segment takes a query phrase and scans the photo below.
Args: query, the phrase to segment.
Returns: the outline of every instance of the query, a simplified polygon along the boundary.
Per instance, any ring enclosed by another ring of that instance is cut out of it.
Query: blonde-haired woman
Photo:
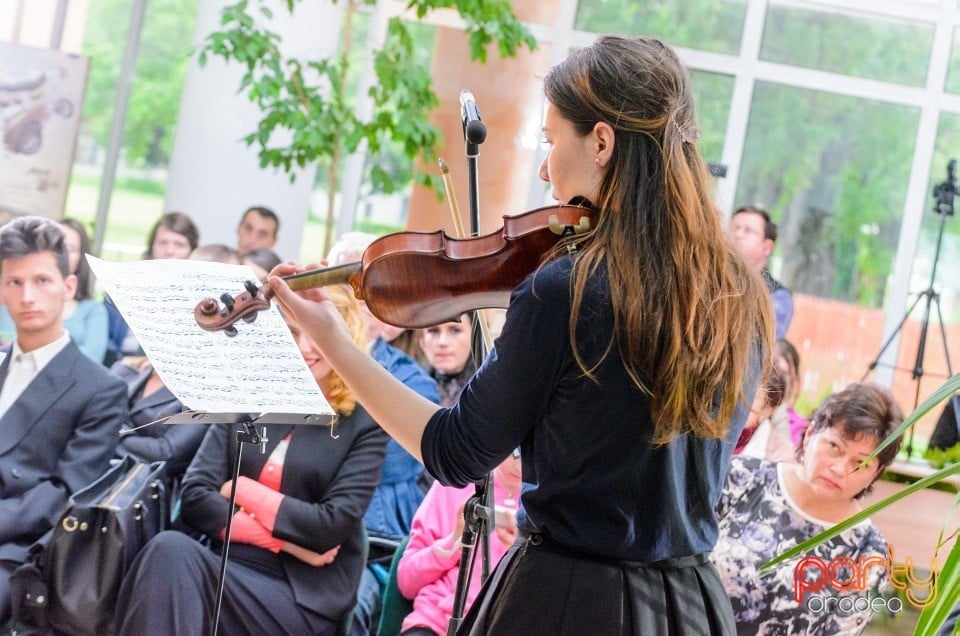
[[[297,634],[334,634],[338,624],[353,607],[361,573],[365,564],[361,520],[379,479],[387,439],[321,353],[313,341],[287,313],[286,320],[317,384],[338,416],[332,428],[320,426],[270,426],[266,453],[243,453],[234,515],[220,626],[222,633]],[[209,634],[219,567],[220,542],[227,518],[237,425],[215,425],[210,427],[183,481],[181,519],[213,540],[212,550],[177,532],[162,533],[147,545],[133,565],[121,588],[116,623],[119,634]],[[326,289],[355,343],[362,347],[365,339],[359,305],[348,290],[340,287]]]

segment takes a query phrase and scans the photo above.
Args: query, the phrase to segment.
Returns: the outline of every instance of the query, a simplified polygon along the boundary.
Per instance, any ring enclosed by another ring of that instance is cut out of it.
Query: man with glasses
[[[743,258],[760,272],[770,292],[775,318],[776,339],[785,338],[793,313],[793,299],[790,290],[770,275],[767,265],[774,248],[777,235],[777,225],[773,223],[767,211],[752,205],[738,207],[732,214],[729,227],[729,234],[733,243]]]

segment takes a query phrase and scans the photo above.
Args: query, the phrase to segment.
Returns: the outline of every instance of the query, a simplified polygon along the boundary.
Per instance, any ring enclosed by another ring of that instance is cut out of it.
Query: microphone
[[[461,115],[464,137],[467,142],[475,144],[482,144],[485,140],[487,133],[486,126],[481,122],[481,117],[472,93],[465,89],[460,92]]]

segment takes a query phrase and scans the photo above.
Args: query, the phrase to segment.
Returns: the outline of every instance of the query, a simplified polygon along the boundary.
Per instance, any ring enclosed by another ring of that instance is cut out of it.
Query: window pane
[[[194,30],[199,0],[168,0],[164,3],[147,3],[136,66],[124,129],[123,146],[109,209],[102,256],[111,260],[136,259],[143,252],[147,231],[162,212],[166,172]],[[132,4],[130,0],[90,0],[82,53],[91,57],[91,65],[84,107],[81,132],[65,214],[91,224],[96,214],[98,197],[128,31]]]
[[[731,54],[735,54],[739,51],[746,7],[744,1],[698,0],[662,0],[658,2],[629,0],[580,0],[574,28],[600,33],[616,33],[628,35],[650,35],[660,38],[673,45]]]
[[[924,85],[931,51],[934,28],[933,24],[922,24],[851,15],[842,13],[809,10],[774,4],[768,7],[760,57],[764,60],[868,78],[917,86]]]
[[[954,28],[953,39],[946,80],[945,91],[953,93],[960,93],[960,29]]]
[[[800,351],[803,366],[805,407],[815,406],[824,394],[861,378],[881,345],[883,320],[882,306],[899,236],[919,114],[917,109],[760,82],[755,86],[735,204],[755,203],[768,209],[780,230],[771,270],[794,293],[795,311],[787,336]]]
[[[702,133],[699,148],[702,155],[706,161],[719,162],[721,158],[734,82],[733,76],[709,72],[692,70],[691,80],[698,120]]]
[[[796,291],[880,308],[899,233],[919,111],[914,109],[758,81],[755,89],[737,194],[737,203],[756,203],[767,207],[781,228],[778,243],[783,281]]]

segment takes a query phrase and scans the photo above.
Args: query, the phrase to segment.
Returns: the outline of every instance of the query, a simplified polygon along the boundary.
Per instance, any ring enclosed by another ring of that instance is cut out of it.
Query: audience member
[[[729,232],[732,240],[739,253],[749,264],[760,272],[770,292],[775,318],[775,334],[778,339],[785,338],[793,313],[793,298],[789,289],[772,277],[767,268],[769,259],[773,251],[777,237],[777,226],[766,211],[756,206],[748,205],[735,210],[730,220]]]
[[[207,429],[204,425],[163,424],[163,419],[182,410],[182,404],[166,386],[146,356],[124,358],[113,365],[110,369],[127,383],[129,402],[129,415],[122,431],[117,451],[118,456],[128,454],[145,461],[166,461],[166,475],[171,482],[179,479],[195,455]],[[204,260],[232,264],[240,264],[238,253],[234,249],[222,244],[208,244],[195,248],[188,257],[192,260]]]
[[[423,465],[391,438],[387,444],[381,479],[364,516],[364,523],[369,535],[398,543],[409,533],[414,516],[425,495]],[[422,396],[435,403],[439,400],[436,382],[413,360],[387,343],[384,336],[397,333],[398,329],[384,323],[371,313],[362,300],[360,304],[371,356],[392,375]],[[382,597],[388,576],[387,566],[391,553],[377,550],[373,560],[364,571],[358,593],[358,600],[350,633],[355,635],[375,633]],[[332,246],[326,261],[333,266],[360,260],[365,249],[376,237],[370,234],[351,232],[345,234]]]
[[[220,244],[207,244],[198,247],[191,252],[189,258],[193,260],[209,261],[237,265],[242,264],[241,257],[238,251],[226,245]]]
[[[431,367],[420,345],[420,331],[413,329],[405,329],[388,326],[392,333],[384,333],[383,337],[390,345],[404,353],[416,362],[423,369],[430,371]]]
[[[735,446],[733,453],[738,454],[742,453],[754,439],[757,433],[775,410],[782,402],[786,389],[785,380],[776,367],[771,365],[770,376],[767,380],[757,391],[747,420]]]
[[[260,248],[267,248],[272,249],[276,245],[280,223],[278,215],[268,207],[262,206],[252,206],[245,211],[237,228],[237,251],[242,254]]]
[[[793,406],[800,390],[799,363],[799,353],[788,341],[782,339],[777,341],[774,358],[774,372],[778,375],[783,387],[783,399],[768,417],[761,422],[743,450],[743,454],[777,462],[781,461],[790,462],[795,458],[796,450],[808,422],[798,415]]]
[[[144,260],[159,259],[186,259],[199,243],[199,231],[195,224],[189,216],[182,212],[170,212],[163,215],[154,225],[148,235],[146,250],[143,255]]]
[[[786,390],[782,407],[776,415],[786,419],[789,436],[794,446],[800,445],[804,431],[808,425],[808,421],[798,414],[794,407],[801,390],[800,359],[797,349],[788,341],[784,339],[779,339],[776,344],[774,364],[786,380]]]
[[[178,479],[194,457],[206,430],[206,426],[197,424],[185,425],[163,423],[164,418],[182,411],[182,404],[166,386],[146,357],[126,357],[114,364],[110,369],[126,383],[129,412],[123,427],[117,449],[117,456],[130,455],[142,461],[166,461],[166,475],[171,480]]]
[[[466,500],[474,494],[475,487],[456,488],[434,483],[416,514],[408,543],[399,564],[397,575],[398,586],[402,594],[413,601],[413,611],[403,620],[401,636],[441,636],[445,634],[454,604],[461,554],[461,540],[464,528],[464,505]],[[495,523],[489,540],[491,568],[500,560],[517,537],[516,517],[521,485],[521,470],[519,453],[515,452],[498,466],[493,473],[493,498],[495,505]],[[479,553],[469,581],[464,612],[468,610],[481,588],[479,558]],[[477,539],[477,550],[483,543]]]
[[[83,355],[63,327],[63,304],[75,295],[77,279],[70,271],[63,231],[57,223],[44,218],[29,216],[13,220],[0,229],[0,298],[6,306],[15,326],[15,340],[5,348],[0,370],[0,624],[11,615],[9,577],[12,571],[27,560],[29,547],[52,527],[64,510],[69,496],[106,472],[114,452],[126,402],[123,383],[96,362]]]
[[[149,232],[146,243],[147,247],[143,255],[144,260],[175,258],[186,259],[199,243],[199,231],[190,217],[182,212],[169,212],[159,218]],[[104,361],[108,367],[124,356],[138,356],[143,355],[142,349],[120,313],[107,298],[106,303],[108,311],[109,332],[108,351]]]
[[[753,458],[735,457],[717,508],[721,533],[711,557],[730,596],[739,634],[822,634],[859,633],[874,613],[856,605],[848,612],[817,611],[807,596],[795,601],[794,577],[805,561],[788,563],[769,576],[759,576],[760,565],[861,510],[859,501],[899,451],[899,439],[862,467],[862,462],[904,418],[890,391],[873,384],[854,384],[827,398],[816,412],[798,450],[799,464],[773,463]],[[876,558],[881,565],[869,568],[864,577],[870,593],[877,593],[888,577],[883,561],[888,545],[873,524],[866,520],[813,550],[812,554],[828,566],[837,555],[863,565],[865,559]],[[817,592],[828,608],[830,600],[864,591],[840,593],[834,585],[825,585]],[[848,568],[831,568],[830,575],[843,583],[857,575]],[[822,570],[801,570],[801,575],[822,575]]]
[[[83,255],[90,253],[90,242],[85,228],[80,222],[73,219],[63,219],[60,223],[69,257],[69,270],[77,279],[75,296],[64,303],[63,326],[84,355],[99,363],[103,361],[107,350],[108,332],[108,322],[107,311],[103,303],[93,299],[93,274]],[[0,333],[13,333],[14,326],[6,307],[0,307]]]
[[[251,267],[257,275],[258,280],[265,281],[270,271],[279,264],[281,263],[281,259],[272,249],[266,248],[259,248],[241,254],[241,259],[242,263]]]
[[[960,441],[960,421],[957,417],[958,395],[954,394],[947,401],[936,423],[928,444],[928,448],[933,449],[945,450],[954,446]]]
[[[440,405],[446,407],[456,403],[461,391],[476,369],[472,356],[472,332],[469,314],[462,314],[458,320],[420,330],[419,344],[431,369],[431,375],[437,381],[440,397]]]
[[[209,634],[219,569],[219,556],[228,513],[234,516],[219,628],[225,634],[302,634],[331,635],[354,605],[365,557],[361,519],[379,479],[387,439],[321,354],[313,340],[286,316],[294,337],[320,389],[338,415],[331,428],[320,426],[271,426],[265,453],[245,453],[236,485],[238,510],[228,511],[237,425],[214,425],[210,427],[182,482],[182,520],[213,539],[213,550],[178,532],[162,532],[142,549],[121,586],[116,623],[120,634]],[[349,289],[329,287],[327,291],[346,322],[351,338],[362,346],[365,340],[359,307]]]

